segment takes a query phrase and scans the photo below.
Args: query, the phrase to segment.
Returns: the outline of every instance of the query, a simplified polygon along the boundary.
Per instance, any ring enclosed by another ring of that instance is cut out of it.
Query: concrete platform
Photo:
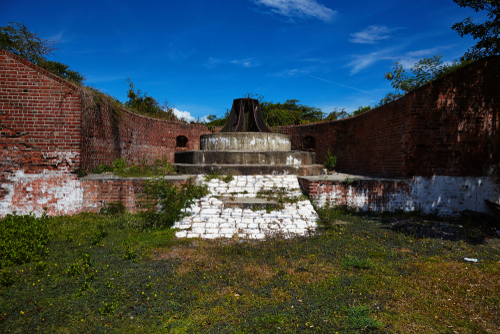
[[[200,149],[210,151],[233,150],[258,151],[291,151],[291,137],[285,134],[262,132],[219,132],[217,133],[207,134],[200,136]]]
[[[229,164],[252,165],[288,165],[292,166],[307,165],[315,165],[315,152],[293,151],[268,151],[264,152],[254,151],[238,151],[234,150],[214,151],[206,151],[198,150],[196,151],[175,152],[175,163],[184,164],[218,164],[222,165]]]
[[[225,175],[229,174],[236,175],[288,175],[307,176],[320,175],[324,165],[317,164],[296,166],[290,165],[254,165],[232,164],[175,164],[173,165],[178,173],[189,174],[208,174],[212,171],[215,171],[221,174]]]

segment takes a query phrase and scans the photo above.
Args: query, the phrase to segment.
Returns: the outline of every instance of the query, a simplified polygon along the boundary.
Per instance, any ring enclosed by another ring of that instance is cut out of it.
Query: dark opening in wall
[[[302,150],[306,150],[306,151],[310,150],[314,150],[316,147],[315,138],[311,136],[306,136],[302,141]]]
[[[184,136],[178,136],[176,139],[176,147],[186,147],[187,145],[188,139]]]

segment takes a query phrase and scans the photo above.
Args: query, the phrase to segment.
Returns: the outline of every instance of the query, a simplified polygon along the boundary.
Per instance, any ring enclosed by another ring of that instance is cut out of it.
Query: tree
[[[347,111],[346,113],[345,108],[341,108],[335,107],[333,110],[325,119],[327,121],[337,120],[344,119],[351,117],[351,116]]]
[[[129,99],[125,104],[126,107],[131,109],[141,114],[152,117],[174,121],[179,121],[173,111],[173,107],[170,106],[166,100],[162,105],[156,100],[152,97],[148,96],[147,93],[142,93],[140,89],[135,90],[135,88],[129,77],[127,81],[129,84],[129,90],[127,96]]]
[[[356,116],[372,109],[371,106],[366,106],[364,107],[360,106],[357,110],[353,111],[352,116]]]
[[[81,85],[85,79],[83,75],[76,71],[70,70],[69,66],[55,61],[50,61],[45,58],[55,50],[55,41],[48,39],[41,39],[38,34],[30,32],[23,23],[9,22],[9,25],[0,28],[0,48],[8,51],[31,62],[64,79]]]
[[[432,57],[420,59],[410,70],[410,74],[397,62],[394,63],[393,72],[388,72],[383,76],[388,80],[392,81],[391,85],[396,91],[388,94],[381,100],[379,105],[383,105],[397,99],[414,90],[441,77],[473,62],[473,60],[468,60],[462,59],[460,62],[455,60],[450,64],[443,65],[441,60],[443,56],[439,54]]]
[[[476,12],[487,10],[488,12],[487,16],[489,20],[481,24],[473,23],[472,17],[469,17],[460,22],[453,25],[452,29],[458,32],[462,38],[465,35],[471,35],[474,39],[479,41],[463,55],[466,60],[475,60],[489,56],[500,54],[500,40],[499,36],[500,32],[500,0],[454,0],[461,8],[470,7]]]
[[[263,117],[267,125],[272,126],[295,125],[321,121],[324,115],[320,108],[310,107],[306,105],[298,104],[299,100],[289,99],[285,103],[261,102],[260,104]]]

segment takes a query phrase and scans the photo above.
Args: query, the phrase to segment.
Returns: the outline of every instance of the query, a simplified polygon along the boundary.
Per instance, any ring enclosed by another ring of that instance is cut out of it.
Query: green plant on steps
[[[330,150],[327,150],[327,154],[324,163],[324,167],[328,170],[334,170],[335,167],[337,162],[337,158],[336,156],[332,156]]]

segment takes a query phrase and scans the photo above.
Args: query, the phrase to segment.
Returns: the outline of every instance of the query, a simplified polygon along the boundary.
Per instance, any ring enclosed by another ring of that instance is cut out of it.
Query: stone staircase
[[[242,175],[234,176],[232,181],[228,182],[216,178],[207,182],[204,175],[198,175],[196,181],[208,185],[210,191],[209,195],[200,199],[186,210],[190,215],[175,223],[174,227],[181,230],[175,234],[179,237],[213,239],[218,238],[231,238],[235,237],[249,239],[264,239],[273,235],[281,235],[285,237],[302,236],[313,232],[317,226],[318,216],[309,200],[303,198],[297,199],[292,203],[284,203],[282,207],[278,207],[276,199],[270,198],[256,198],[259,191],[267,191],[268,194],[285,193],[288,198],[302,196],[297,176],[293,175]]]

